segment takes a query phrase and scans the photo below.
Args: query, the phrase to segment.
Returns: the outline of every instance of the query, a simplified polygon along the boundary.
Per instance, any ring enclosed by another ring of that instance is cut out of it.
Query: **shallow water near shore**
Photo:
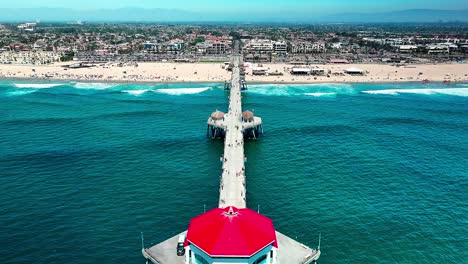
[[[461,83],[444,84],[438,83],[388,83],[378,84],[251,85],[244,94],[243,108],[252,110],[264,120],[265,135],[259,140],[246,142],[247,205],[272,218],[277,229],[311,247],[317,247],[318,233],[322,233],[322,255],[318,263],[466,263],[468,208],[468,85]],[[146,246],[156,244],[186,229],[191,218],[202,213],[204,203],[208,209],[217,206],[223,142],[206,138],[206,121],[211,111],[227,109],[227,93],[223,91],[223,84],[212,83],[159,85],[22,81],[1,81],[0,86],[0,233],[2,263],[40,262],[45,263],[142,263],[140,232],[144,232]]]

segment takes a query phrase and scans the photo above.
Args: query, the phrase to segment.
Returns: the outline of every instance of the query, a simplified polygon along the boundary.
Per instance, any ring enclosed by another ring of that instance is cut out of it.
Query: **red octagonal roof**
[[[272,220],[252,210],[246,208],[240,209],[233,207],[227,207],[225,208],[217,208],[192,219],[187,234],[186,247],[189,243],[194,245],[212,257],[249,257],[271,244],[277,247],[276,235]]]

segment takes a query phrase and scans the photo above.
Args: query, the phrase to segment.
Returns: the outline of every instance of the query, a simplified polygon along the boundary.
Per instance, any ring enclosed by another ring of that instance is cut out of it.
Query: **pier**
[[[234,64],[229,101],[229,112],[224,116],[225,138],[222,172],[220,188],[219,207],[222,208],[226,207],[227,205],[234,206],[238,208],[246,208],[246,195],[244,158],[244,143],[242,115],[241,97],[239,73],[239,57],[234,57]]]
[[[262,118],[254,116],[253,112],[249,111],[242,112],[242,99],[241,92],[247,89],[246,81],[241,78],[240,71],[241,56],[236,55],[233,59],[232,78],[230,83],[225,85],[225,89],[230,90],[229,101],[229,109],[227,114],[218,110],[212,113],[207,122],[207,134],[213,138],[223,138],[225,141],[224,159],[227,159],[233,152],[236,159],[243,151],[243,138],[252,138],[256,139],[262,132],[263,135]]]
[[[275,230],[272,221],[259,213],[247,208],[246,201],[246,184],[244,146],[245,139],[256,138],[263,132],[261,118],[255,117],[251,111],[242,112],[242,85],[246,83],[241,80],[240,71],[241,55],[233,55],[232,77],[229,87],[229,109],[226,114],[220,111],[213,112],[208,119],[208,127],[207,132],[213,139],[224,138],[224,150],[222,158],[222,172],[219,191],[219,202],[218,207],[192,219],[188,230],[150,248],[146,248],[142,244],[142,253],[146,260],[158,264],[185,264],[228,263],[289,264],[308,264],[316,261],[320,255],[320,241],[317,249],[310,248]],[[178,256],[175,251],[180,237],[185,238],[184,244],[185,252],[184,256]]]

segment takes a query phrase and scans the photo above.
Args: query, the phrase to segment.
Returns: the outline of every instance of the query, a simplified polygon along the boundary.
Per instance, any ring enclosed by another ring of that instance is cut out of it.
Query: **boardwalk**
[[[234,67],[232,71],[231,89],[229,99],[229,110],[224,119],[224,124],[226,133],[225,138],[225,143],[223,159],[222,174],[220,188],[219,207],[222,208],[229,206],[234,206],[238,208],[246,208],[246,189],[245,178],[244,155],[244,141],[243,136],[242,109],[240,83],[240,70],[239,66],[240,60],[240,56],[234,56]]]

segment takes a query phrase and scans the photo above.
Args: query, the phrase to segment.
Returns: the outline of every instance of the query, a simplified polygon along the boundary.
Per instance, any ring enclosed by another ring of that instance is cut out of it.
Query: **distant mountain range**
[[[405,10],[392,12],[374,13],[349,13],[334,15],[324,19],[337,22],[437,22],[442,21],[446,22],[449,21],[468,22],[468,10],[445,10],[423,9],[413,9],[409,10]]]
[[[182,10],[162,9],[125,8],[117,9],[76,10],[75,9],[55,8],[33,8],[11,9],[4,9],[0,8],[0,21],[6,22],[13,21],[17,21],[38,20],[52,22],[76,21],[80,20],[90,22],[150,22],[173,21],[189,21],[186,19],[198,21],[199,19],[197,14]]]
[[[318,16],[307,13],[281,14],[270,14],[261,12],[245,14],[234,14],[212,13],[212,14],[174,9],[152,9],[132,8],[110,9],[86,10],[87,11],[61,8],[34,8],[12,9],[0,8],[0,21],[5,22],[15,22],[34,21],[38,20],[52,22],[67,22],[71,21],[100,22],[224,22],[302,22],[306,23],[321,22],[343,22],[347,23],[360,22],[378,23],[379,22],[437,22],[441,21],[448,22],[468,22],[468,10],[448,10],[416,9],[391,12],[373,13],[347,13],[332,15],[326,15]]]

